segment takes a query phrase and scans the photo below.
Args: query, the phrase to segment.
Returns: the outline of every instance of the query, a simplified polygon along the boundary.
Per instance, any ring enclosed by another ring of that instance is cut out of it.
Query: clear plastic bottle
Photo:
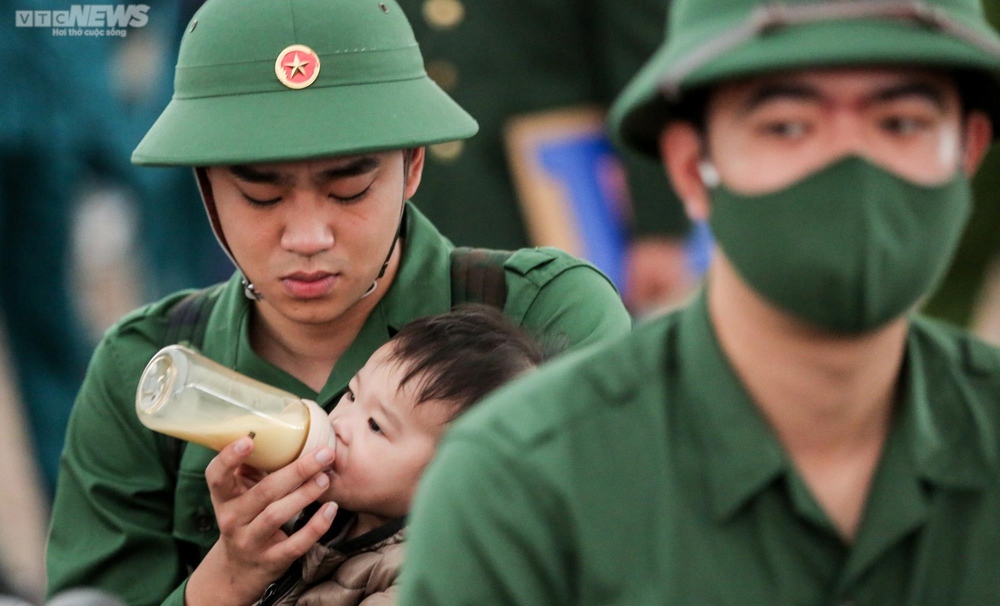
[[[218,450],[247,434],[254,439],[255,447],[246,464],[266,471],[274,471],[297,459],[301,455],[323,445],[335,445],[335,439],[326,412],[315,403],[257,381],[223,366],[182,345],[171,345],[160,350],[148,363],[140,379],[136,395],[136,411],[141,422],[152,430]]]

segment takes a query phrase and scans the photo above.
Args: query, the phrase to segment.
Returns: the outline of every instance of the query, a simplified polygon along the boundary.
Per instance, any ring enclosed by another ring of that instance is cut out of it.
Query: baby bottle
[[[136,396],[137,415],[143,424],[152,430],[218,450],[244,436],[250,435],[256,445],[246,464],[265,471],[274,471],[297,459],[300,455],[323,445],[335,445],[335,439],[326,412],[315,403],[257,381],[223,366],[184,346],[170,345],[160,350],[148,363],[140,379]]]

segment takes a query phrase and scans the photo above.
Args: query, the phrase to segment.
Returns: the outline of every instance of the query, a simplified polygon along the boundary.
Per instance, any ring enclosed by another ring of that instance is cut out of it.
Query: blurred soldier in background
[[[47,491],[53,488],[69,410],[82,378],[93,343],[80,316],[81,302],[73,290],[71,235],[80,197],[90,190],[122,190],[140,202],[140,250],[145,260],[141,283],[129,285],[141,301],[186,286],[207,285],[229,275],[231,268],[202,219],[204,213],[188,169],[136,170],[127,162],[128,156],[170,95],[173,70],[158,65],[174,65],[177,42],[193,9],[186,3],[152,2],[147,27],[131,28],[125,38],[53,35],[51,26],[16,26],[15,11],[69,9],[66,5],[28,0],[6,10],[0,46],[0,62],[7,94],[0,97],[0,148],[4,169],[0,175],[0,272],[8,285],[0,294],[0,311],[6,322],[7,341]],[[84,245],[108,236],[106,231],[81,234]]]
[[[9,410],[6,418],[23,418],[31,451],[26,460],[2,461],[19,482],[4,488],[19,492],[6,505],[40,501],[44,510],[52,493],[69,413],[97,336],[108,326],[91,316],[93,296],[130,306],[180,287],[210,284],[231,273],[231,267],[204,221],[204,210],[188,169],[137,171],[127,158],[171,94],[177,42],[193,9],[190,2],[148,1],[147,25],[129,28],[125,38],[55,35],[52,23],[24,21],[23,12],[69,10],[74,2],[23,0],[3,3],[0,31],[0,77],[5,87],[0,99],[0,271],[6,285],[0,292],[0,318],[6,355],[0,356],[14,381],[4,389],[6,406],[23,408],[23,415]],[[9,570],[19,572],[12,585],[28,594],[43,581],[26,572],[42,569],[41,562],[29,561],[43,546],[25,544],[24,537],[42,536],[44,529],[24,529],[19,543],[8,544],[15,533],[4,533],[0,550]],[[85,290],[84,262],[73,253],[108,247],[105,252],[125,261],[101,269],[119,272],[127,263],[137,263],[136,275],[116,276],[93,293]],[[92,200],[111,201],[126,207],[107,222],[79,221]],[[13,527],[34,526],[47,519],[47,511],[38,510],[26,515],[8,509],[0,520]],[[129,256],[132,249],[111,234],[131,234],[130,216],[139,218],[138,262]],[[20,425],[4,428],[5,443],[20,443]]]
[[[511,249],[533,244],[526,229],[508,159],[506,133],[513,120],[538,116],[553,117],[585,107],[604,108],[658,46],[669,0],[519,0],[512,2],[467,2],[463,0],[402,0],[425,58],[428,74],[476,118],[482,130],[471,140],[429,147],[427,172],[416,202],[455,244]],[[687,293],[693,281],[684,253],[684,240],[690,226],[679,204],[674,203],[662,169],[647,159],[629,155],[624,159],[634,219],[626,252],[623,297],[633,312],[643,312]]]
[[[186,25],[203,0],[142,0],[150,5],[148,26],[130,31],[128,38],[115,45],[114,101],[119,108],[119,118],[109,129],[121,151],[116,160],[120,161],[138,205],[139,248],[146,271],[139,295],[142,300],[156,299],[181,288],[205,286],[228,278],[233,268],[204,221],[204,211],[189,169],[168,167],[152,170],[137,170],[126,161],[128,157],[171,96],[178,45]]]
[[[52,37],[51,28],[15,27],[14,6],[4,12],[0,54],[5,94],[0,96],[0,261],[0,273],[6,286],[0,290],[0,315],[4,319],[11,359],[47,490],[53,490],[67,417],[86,366],[90,346],[70,292],[69,247],[75,195],[89,171],[109,170],[108,158],[112,157],[101,131],[110,121],[104,113],[107,103],[105,47],[94,39]],[[17,9],[49,9],[41,0],[18,3]]]

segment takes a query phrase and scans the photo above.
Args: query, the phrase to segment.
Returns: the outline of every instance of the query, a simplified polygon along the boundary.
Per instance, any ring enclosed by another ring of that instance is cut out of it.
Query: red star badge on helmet
[[[275,72],[279,81],[288,88],[297,89],[302,89],[311,85],[317,79],[320,69],[320,61],[318,55],[309,47],[302,45],[291,45],[280,52],[275,63]]]

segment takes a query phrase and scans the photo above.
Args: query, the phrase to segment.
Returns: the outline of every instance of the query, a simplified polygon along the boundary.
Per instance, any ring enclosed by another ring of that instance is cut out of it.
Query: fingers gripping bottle
[[[251,436],[256,445],[246,464],[265,471],[273,471],[290,463],[303,454],[323,445],[335,445],[335,438],[326,412],[315,403],[257,381],[223,366],[184,346],[172,345],[160,350],[148,363],[140,379],[136,396],[136,411],[141,422],[152,430],[218,450],[244,436]]]

